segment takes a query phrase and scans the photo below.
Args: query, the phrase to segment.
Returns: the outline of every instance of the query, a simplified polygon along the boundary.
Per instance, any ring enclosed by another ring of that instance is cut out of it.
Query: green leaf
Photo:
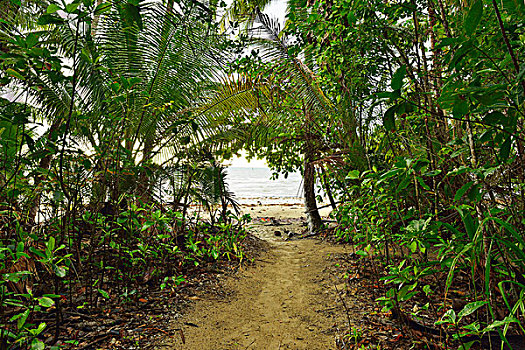
[[[20,73],[13,69],[9,68],[6,71],[7,74],[13,77],[17,78],[21,80],[25,80],[25,79]]]
[[[139,9],[139,7],[128,2],[125,6],[125,12],[128,18],[135,22],[137,24],[138,28],[142,30],[143,28],[143,24]]]
[[[478,0],[473,3],[465,19],[464,26],[465,31],[467,36],[471,36],[475,31],[479,24],[481,20],[483,12],[483,4],[481,0]]]
[[[403,82],[406,72],[406,65],[403,65],[397,69],[392,78],[391,83],[391,88],[394,90],[398,90],[402,88]]]
[[[39,40],[39,36],[38,35],[34,33],[30,33],[26,38],[26,42],[27,48],[31,48],[37,44]]]
[[[111,7],[111,4],[107,2],[105,2],[100,4],[95,8],[94,15],[96,15],[97,16],[109,11],[110,11]]]
[[[55,303],[51,298],[47,297],[41,297],[39,300],[39,304],[42,306],[47,308],[53,306]]]
[[[79,7],[80,3],[69,3],[71,4],[67,4],[65,10],[68,13],[74,13],[77,9]]]
[[[153,226],[156,223],[153,221],[148,221],[150,220],[146,221],[143,225],[141,229],[141,231],[144,231]]]
[[[391,106],[385,113],[383,119],[383,124],[385,128],[387,131],[391,131],[395,130],[395,113],[397,109],[397,106]]]
[[[31,344],[31,350],[44,350],[45,348],[45,344],[41,341],[37,339],[33,339],[33,340]]]
[[[105,299],[109,299],[110,298],[109,294],[105,291],[101,289],[98,289],[98,291]]]
[[[473,313],[481,307],[488,303],[487,301],[476,301],[478,302],[473,302],[469,303],[458,313],[458,317],[461,319],[461,318],[469,315]]]
[[[412,181],[412,177],[407,175],[405,175],[403,179],[398,186],[396,190],[396,192],[399,192],[403,190],[408,187],[408,186],[411,182]]]
[[[469,192],[468,190],[467,196],[470,200],[472,202],[476,202],[480,200],[481,198],[481,190],[480,192],[481,185],[479,184],[475,184],[477,185],[472,186],[470,190]]]
[[[67,272],[66,268],[62,266],[56,266],[56,264],[53,268],[55,273],[57,276],[62,278],[66,276]]]
[[[474,220],[470,212],[458,209],[458,213],[459,212],[461,217],[466,231],[468,236],[472,240],[476,234],[479,226],[479,222]]]
[[[462,197],[467,191],[474,183],[475,182],[471,181],[462,186],[456,193],[454,197],[454,201],[459,201]]]
[[[457,99],[454,104],[452,112],[455,118],[460,118],[465,115],[469,113],[469,105],[467,100],[461,99]]]
[[[486,115],[482,120],[485,123],[489,125],[498,125],[507,126],[510,124],[509,121],[509,117],[506,116],[502,113],[498,111],[494,111]]]
[[[511,316],[508,316],[504,318],[506,319],[495,321],[484,329],[483,332],[487,331],[491,331],[496,329],[502,326],[506,325],[510,323],[518,322],[520,321],[516,318]]]
[[[436,322],[436,324],[449,323],[454,323],[455,325],[457,317],[454,310],[452,309],[450,309],[441,317],[441,321]]]
[[[19,271],[21,272],[7,273],[2,275],[2,279],[8,281],[12,282],[17,283],[25,277],[25,276],[30,275],[31,275],[31,272],[27,271]]]
[[[499,156],[500,160],[504,162],[508,160],[510,153],[512,141],[512,139],[511,135],[509,135],[502,145],[499,152]]]
[[[431,190],[430,188],[424,181],[421,177],[417,177],[416,176],[417,180],[423,189],[427,190],[427,191]]]
[[[39,25],[58,24],[63,23],[64,21],[62,18],[48,14],[44,14],[38,19],[37,24]]]
[[[48,242],[46,244],[47,249],[51,252],[55,249],[55,239],[54,237],[50,237]]]
[[[415,253],[418,247],[418,245],[416,241],[412,241],[409,246],[409,250],[410,249],[412,253]]]
[[[40,334],[47,326],[48,325],[44,322],[41,322],[36,329],[32,329],[30,330],[31,334],[35,336]]]
[[[352,170],[347,174],[346,179],[351,180],[359,179],[360,178],[360,174],[359,170]]]
[[[60,10],[61,9],[58,5],[54,4],[51,4],[47,7],[46,12],[48,14],[52,14]]]
[[[30,310],[28,309],[21,314],[17,321],[17,326],[19,330],[23,328],[28,317],[30,313]]]

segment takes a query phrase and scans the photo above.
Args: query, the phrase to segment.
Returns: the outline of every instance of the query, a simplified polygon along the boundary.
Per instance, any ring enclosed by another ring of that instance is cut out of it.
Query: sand
[[[288,232],[300,233],[306,227],[298,218],[305,217],[304,208],[298,205],[292,206],[263,206],[243,207],[244,212],[249,213],[254,219],[250,229],[258,237],[266,242],[267,251],[261,254],[252,266],[247,267],[225,281],[224,288],[228,297],[219,300],[213,296],[200,296],[182,318],[178,319],[172,327],[183,329],[184,343],[180,337],[175,337],[158,349],[193,349],[197,350],[246,349],[297,349],[322,350],[335,349],[335,315],[328,310],[334,309],[335,300],[330,286],[326,285],[330,255],[346,252],[345,246],[337,246],[315,239],[288,239]],[[327,209],[322,214],[327,215]]]
[[[277,219],[294,219],[301,218],[306,220],[306,215],[305,210],[303,205],[299,204],[285,204],[287,205],[280,204],[268,205],[266,204],[260,205],[254,204],[256,205],[242,205],[242,212],[249,214],[254,218],[261,217],[273,217]],[[328,218],[331,211],[331,207],[319,209],[320,215],[324,218]]]

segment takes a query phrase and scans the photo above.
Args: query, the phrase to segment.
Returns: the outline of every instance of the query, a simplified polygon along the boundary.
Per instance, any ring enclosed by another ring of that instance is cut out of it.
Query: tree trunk
[[[304,164],[303,186],[304,192],[305,207],[307,214],[308,223],[308,227],[309,233],[313,234],[318,231],[322,228],[322,220],[319,213],[316,202],[315,193],[315,171],[314,167],[312,163],[312,150],[311,146],[307,140]]]

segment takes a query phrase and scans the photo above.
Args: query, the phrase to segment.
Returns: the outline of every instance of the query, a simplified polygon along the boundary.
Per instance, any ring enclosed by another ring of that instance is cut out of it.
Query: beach
[[[260,205],[254,204],[247,204],[241,205],[241,210],[242,214],[250,214],[252,218],[275,218],[276,220],[289,219],[302,219],[306,220],[306,215],[304,205],[300,203],[292,204],[278,203],[276,204],[264,204]],[[332,211],[330,207],[318,210],[323,218],[328,218],[331,211]]]

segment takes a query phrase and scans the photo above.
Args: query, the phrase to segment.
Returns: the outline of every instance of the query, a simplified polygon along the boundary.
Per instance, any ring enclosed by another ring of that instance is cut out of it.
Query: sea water
[[[269,168],[251,167],[230,167],[225,171],[227,172],[226,181],[228,185],[229,191],[233,192],[238,202],[242,204],[255,204],[259,202],[263,204],[286,204],[284,203],[297,204],[302,203],[302,177],[300,173],[289,173],[286,178],[281,173],[276,180],[271,178],[273,173]]]

